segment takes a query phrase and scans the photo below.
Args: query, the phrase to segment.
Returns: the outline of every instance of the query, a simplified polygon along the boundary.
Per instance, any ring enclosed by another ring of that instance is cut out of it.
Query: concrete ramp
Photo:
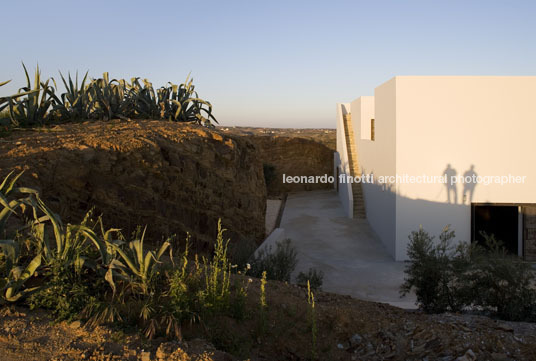
[[[306,272],[311,266],[324,272],[324,291],[347,295],[364,300],[386,303],[406,309],[415,309],[415,294],[400,298],[399,289],[404,279],[404,262],[395,262],[374,233],[365,219],[349,219],[345,214],[336,192],[328,189],[328,191],[314,191],[291,194],[288,196],[281,223],[286,237],[291,239],[297,249],[299,262],[293,278],[301,271]]]

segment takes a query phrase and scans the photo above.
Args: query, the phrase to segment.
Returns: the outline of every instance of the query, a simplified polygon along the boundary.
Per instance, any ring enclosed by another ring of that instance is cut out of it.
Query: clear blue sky
[[[106,70],[115,78],[146,77],[159,86],[169,81],[180,83],[191,70],[200,96],[212,102],[215,114],[221,124],[278,127],[335,127],[335,103],[349,101],[360,95],[372,95],[375,87],[395,75],[536,75],[536,6],[533,1],[372,1],[257,1],[253,0],[237,1],[50,1],[11,1],[2,3],[2,43],[0,61],[0,80],[14,79],[11,84],[0,89],[0,96],[13,91],[24,84],[21,60],[33,71],[38,61],[44,76],[57,76],[57,71],[87,71],[95,78]]]

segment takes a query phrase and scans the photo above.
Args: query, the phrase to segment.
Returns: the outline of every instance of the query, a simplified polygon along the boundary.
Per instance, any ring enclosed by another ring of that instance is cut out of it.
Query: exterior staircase
[[[354,135],[351,117],[351,114],[347,114],[343,116],[344,129],[346,138],[346,143],[349,161],[350,175],[353,177],[359,176],[359,170],[357,152]],[[353,218],[366,218],[366,213],[364,203],[363,192],[361,183],[352,183],[353,205]]]

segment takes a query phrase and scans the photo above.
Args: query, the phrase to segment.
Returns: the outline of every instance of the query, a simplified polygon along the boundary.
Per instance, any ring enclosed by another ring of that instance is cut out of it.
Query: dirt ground
[[[268,307],[264,325],[261,329],[258,311],[259,281],[254,278],[249,289],[249,310],[241,321],[228,318],[202,321],[202,325],[186,326],[183,331],[185,341],[172,341],[163,339],[145,340],[134,331],[121,330],[113,327],[102,327],[87,329],[79,321],[69,324],[65,322],[53,323],[47,312],[42,310],[32,311],[21,307],[13,308],[4,307],[0,312],[0,360],[6,360],[218,360],[463,360],[536,360],[536,324],[505,322],[482,316],[454,314],[430,315],[407,311],[387,305],[357,300],[349,297],[320,292],[315,296],[316,341],[314,343],[306,290],[297,286],[276,282],[269,282],[267,288]]]

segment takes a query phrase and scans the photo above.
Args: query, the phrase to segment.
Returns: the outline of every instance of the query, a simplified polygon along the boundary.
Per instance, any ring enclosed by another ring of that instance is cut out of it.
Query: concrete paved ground
[[[281,223],[286,237],[291,239],[298,252],[298,264],[293,278],[301,271],[306,271],[311,267],[322,270],[324,274],[323,290],[340,294],[346,294],[360,299],[386,303],[403,308],[412,309],[416,308],[414,294],[399,298],[399,288],[404,278],[404,263],[394,261],[370,227],[366,220],[346,218],[336,191],[326,191],[314,191],[292,194],[288,196]]]

